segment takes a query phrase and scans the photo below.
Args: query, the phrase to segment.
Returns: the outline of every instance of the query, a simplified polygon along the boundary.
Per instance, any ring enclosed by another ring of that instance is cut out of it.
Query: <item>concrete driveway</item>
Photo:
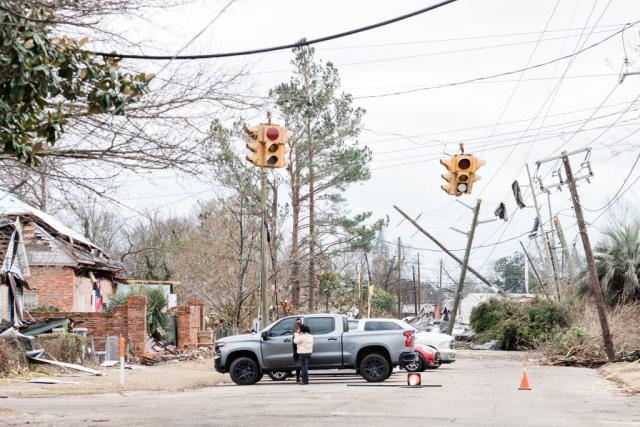
[[[423,373],[423,384],[440,387],[406,388],[406,375],[399,371],[384,383],[372,386],[353,374],[313,375],[309,386],[298,385],[291,381],[276,383],[265,377],[259,384],[252,386],[223,385],[191,391],[165,393],[149,392],[44,398],[16,398],[0,399],[0,425],[22,425],[29,423],[57,426],[82,425],[137,425],[245,425],[256,426],[321,425],[397,425],[526,426],[640,426],[640,397],[623,395],[612,383],[605,380],[594,370],[579,368],[529,366],[528,370],[532,391],[519,391],[522,363],[508,360],[478,360],[462,359],[453,364]]]

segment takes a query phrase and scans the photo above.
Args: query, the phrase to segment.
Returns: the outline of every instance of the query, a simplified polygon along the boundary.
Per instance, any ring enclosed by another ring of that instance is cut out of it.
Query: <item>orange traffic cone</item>
[[[523,364],[523,372],[519,388],[517,389],[522,390],[531,390],[531,388],[529,384],[526,369],[526,364]]]

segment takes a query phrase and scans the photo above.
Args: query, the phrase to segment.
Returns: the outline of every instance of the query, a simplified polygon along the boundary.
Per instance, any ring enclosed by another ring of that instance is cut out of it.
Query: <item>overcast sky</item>
[[[437,160],[457,152],[460,141],[465,143],[466,151],[487,160],[472,194],[459,198],[470,205],[482,198],[481,220],[491,219],[498,204],[504,201],[511,221],[481,224],[474,244],[490,246],[472,252],[471,265],[486,271],[494,260],[520,249],[517,239],[494,246],[490,245],[530,231],[536,212],[531,208],[517,211],[510,187],[514,178],[526,186],[525,162],[536,172],[535,162],[563,151],[591,146],[594,178],[578,187],[585,207],[596,211],[615,195],[638,155],[638,103],[632,103],[640,93],[640,76],[630,76],[618,84],[625,53],[621,34],[574,57],[521,73],[435,89],[424,88],[508,72],[556,59],[595,44],[640,18],[640,3],[636,0],[460,0],[443,8],[379,29],[316,45],[318,59],[333,62],[339,70],[344,91],[354,94],[356,105],[367,109],[359,142],[373,150],[372,180],[350,188],[347,195],[352,212],[373,211],[375,217],[390,216],[390,226],[384,237],[393,242],[400,236],[407,245],[421,249],[423,274],[433,278],[440,258],[452,264],[426,237],[414,234],[415,230],[392,209],[395,203],[414,217],[421,213],[420,223],[452,249],[464,248],[465,237],[449,228],[468,229],[472,213],[440,189],[442,168]],[[324,36],[381,21],[436,3],[427,1],[278,1],[236,0],[217,22],[183,52],[197,54],[258,48]],[[207,0],[157,12],[142,19],[120,23],[129,38],[150,46],[146,53],[175,53],[215,17],[228,2]],[[148,178],[133,177],[120,192],[123,202],[136,209],[159,207],[164,214],[186,214],[196,203],[212,194],[211,186],[165,173]],[[239,58],[207,61],[211,68],[250,69],[245,95],[266,96],[269,88],[290,78],[290,50]],[[550,192],[552,212],[559,214],[571,245],[575,241],[576,231],[568,190]],[[631,71],[637,68],[640,24],[623,32]],[[632,187],[621,199],[633,210],[640,204],[640,193]],[[555,162],[541,166],[539,173],[546,183],[552,183]],[[547,195],[540,195],[544,220],[548,220]],[[585,155],[572,157],[573,168],[578,171]],[[151,61],[146,68],[152,73],[165,64]],[[605,226],[609,215],[607,210],[594,226]],[[589,223],[603,213],[586,211]],[[414,89],[420,90],[394,96],[377,96]],[[592,240],[598,240],[598,229],[591,227]],[[630,182],[640,175],[640,168],[632,173]],[[529,192],[525,203],[532,206]]]

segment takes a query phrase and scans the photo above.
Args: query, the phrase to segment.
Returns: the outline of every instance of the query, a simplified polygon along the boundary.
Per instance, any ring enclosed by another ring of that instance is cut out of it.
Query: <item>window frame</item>
[[[311,335],[315,336],[316,335],[327,335],[332,333],[335,332],[336,327],[335,318],[330,316],[321,316],[317,317],[308,317],[304,319],[304,325],[305,323],[309,327],[311,331]],[[331,328],[329,331],[320,333],[314,332],[314,328],[310,326],[310,322],[312,322],[317,319],[329,319],[331,323]]]

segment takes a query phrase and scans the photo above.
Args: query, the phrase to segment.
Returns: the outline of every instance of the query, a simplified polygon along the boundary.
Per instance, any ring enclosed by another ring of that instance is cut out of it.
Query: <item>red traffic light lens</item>
[[[279,132],[278,128],[274,127],[269,127],[266,132],[266,135],[269,140],[273,141],[279,138]]]
[[[471,165],[470,159],[464,158],[458,161],[458,167],[463,170],[469,169]]]

